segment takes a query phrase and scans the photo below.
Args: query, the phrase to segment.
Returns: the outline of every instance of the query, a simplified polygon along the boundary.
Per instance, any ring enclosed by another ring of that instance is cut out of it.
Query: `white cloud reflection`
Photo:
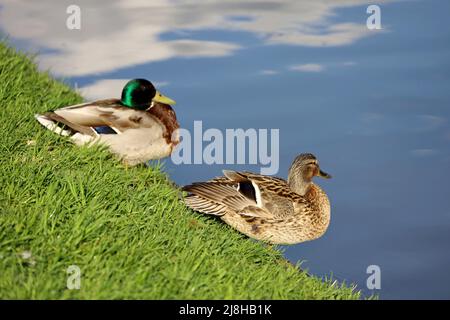
[[[312,63],[307,64],[295,65],[289,67],[289,68],[292,71],[305,72],[321,72],[325,70],[325,66],[320,64]]]
[[[422,149],[417,149],[411,150],[411,154],[414,156],[419,157],[426,157],[435,155],[439,152],[438,151],[434,149],[429,149],[426,148]]]
[[[264,69],[266,70],[262,70],[258,73],[261,75],[269,75],[267,76],[273,75],[277,75],[279,72],[277,70],[269,69]]]
[[[327,0],[295,1],[275,0],[271,1],[257,0],[224,1],[176,0],[122,0],[100,1],[77,0],[76,4],[81,7],[81,30],[70,30],[66,29],[66,7],[74,3],[73,0],[56,1],[52,0],[31,1],[23,0],[0,0],[0,28],[11,37],[30,41],[30,49],[41,51],[39,58],[41,68],[50,68],[54,74],[65,76],[81,76],[106,72],[135,65],[178,57],[219,57],[233,54],[241,45],[217,39],[201,40],[191,38],[193,31],[218,30],[249,32],[259,37],[262,43],[267,45],[274,44],[312,46],[334,46],[347,45],[362,38],[376,33],[368,30],[365,25],[365,7],[361,7],[361,18],[358,23],[350,22],[333,23],[332,19],[336,14],[336,10],[348,7],[368,5],[371,1],[359,0]],[[176,34],[177,38],[164,40],[164,35],[170,33]]]
[[[434,130],[440,128],[444,125],[446,124],[447,120],[446,118],[439,116],[427,114],[425,115],[420,115],[416,117],[418,117],[420,121],[420,125],[417,129],[417,130],[422,131],[429,131]]]

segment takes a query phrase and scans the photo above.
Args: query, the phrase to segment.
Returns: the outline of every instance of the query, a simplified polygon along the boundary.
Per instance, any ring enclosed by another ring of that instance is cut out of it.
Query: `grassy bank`
[[[80,148],[40,127],[33,117],[35,113],[82,101],[81,97],[65,85],[38,71],[32,61],[0,42],[0,163],[0,298],[49,299],[186,299],[347,299],[360,297],[349,288],[338,286],[307,275],[285,261],[279,250],[248,239],[213,218],[202,216],[187,209],[178,198],[178,192],[158,167],[134,167],[127,170],[104,150]],[[81,271],[81,290],[67,290],[67,267],[77,265]]]

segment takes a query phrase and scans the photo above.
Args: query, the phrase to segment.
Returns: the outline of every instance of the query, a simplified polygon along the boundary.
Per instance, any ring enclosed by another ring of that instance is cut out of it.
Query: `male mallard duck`
[[[40,115],[35,115],[36,119],[44,126],[50,130],[63,136],[69,136],[72,141],[78,145],[97,142],[105,144],[128,165],[135,165],[153,159],[159,159],[170,155],[173,149],[179,142],[178,132],[176,131],[179,127],[175,113],[171,107],[176,102],[165,96],[156,90],[152,83],[144,79],[135,79],[128,82],[123,89],[121,99],[111,99],[101,100],[65,107]]]
[[[311,154],[300,154],[295,159],[289,170],[288,180],[246,172],[240,172],[224,170],[224,177],[219,177],[207,182],[194,183],[181,189],[189,193],[184,202],[194,210],[204,213],[218,216],[229,225],[250,237],[276,244],[294,244],[318,238],[324,234],[330,222],[330,204],[327,196],[321,188],[312,182],[312,178],[316,176],[331,178],[329,174],[322,171],[315,156]]]

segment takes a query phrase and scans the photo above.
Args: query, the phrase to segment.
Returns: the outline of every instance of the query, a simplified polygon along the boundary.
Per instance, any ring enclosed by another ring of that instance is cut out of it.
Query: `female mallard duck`
[[[318,238],[324,234],[330,222],[330,206],[328,198],[324,191],[317,185],[312,182],[312,178],[316,176],[331,178],[328,174],[320,170],[318,162],[315,156],[311,154],[300,154],[294,161],[289,170],[288,180],[245,172],[240,172],[224,170],[224,177],[219,177],[209,181],[196,183],[183,187],[183,190],[189,193],[184,202],[193,210],[218,216],[229,225],[250,237],[276,244],[294,244]]]
[[[179,143],[178,130],[179,126],[175,113],[171,107],[176,102],[165,96],[156,90],[152,83],[144,79],[135,79],[128,82],[123,89],[121,99],[112,99],[100,100],[61,108],[35,117],[41,124],[50,130],[63,136],[69,136],[72,141],[78,145],[97,142],[107,145],[113,153],[117,155],[128,165],[135,165],[153,159],[159,159],[170,155],[173,149]]]

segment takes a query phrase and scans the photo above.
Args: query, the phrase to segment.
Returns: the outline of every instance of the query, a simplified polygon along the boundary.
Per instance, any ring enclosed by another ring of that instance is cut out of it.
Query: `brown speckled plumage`
[[[311,181],[314,176],[329,178],[329,175],[320,170],[317,160],[312,154],[301,154],[294,161],[289,171],[288,181],[279,178],[255,174],[247,172],[224,171],[224,176],[209,180],[211,181],[195,183],[182,188],[189,193],[185,198],[185,203],[194,210],[204,213],[220,216],[222,220],[234,228],[252,238],[276,244],[293,244],[316,239],[323,235],[327,229],[330,221],[330,206],[328,198],[324,191]]]

